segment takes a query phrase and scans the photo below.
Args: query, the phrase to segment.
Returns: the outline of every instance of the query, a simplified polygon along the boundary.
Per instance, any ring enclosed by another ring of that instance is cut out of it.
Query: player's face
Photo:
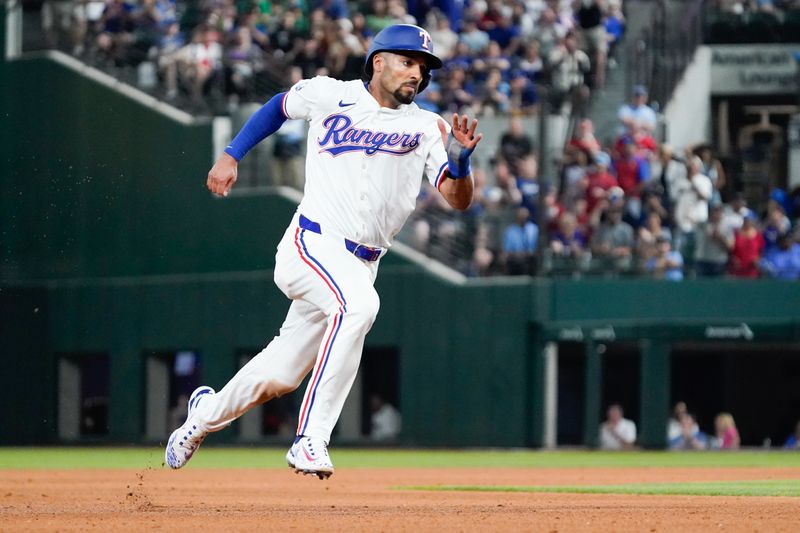
[[[409,104],[413,102],[426,69],[426,63],[422,54],[411,52],[407,55],[384,52],[382,56],[382,65],[376,71],[382,91],[390,95],[399,104]]]

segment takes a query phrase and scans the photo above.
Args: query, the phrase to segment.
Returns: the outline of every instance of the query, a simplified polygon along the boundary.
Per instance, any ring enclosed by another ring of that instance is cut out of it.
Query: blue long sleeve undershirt
[[[286,93],[282,92],[274,96],[248,119],[246,123],[224,151],[235,159],[239,161],[256,145],[268,136],[276,132],[287,119],[282,106],[283,98]]]

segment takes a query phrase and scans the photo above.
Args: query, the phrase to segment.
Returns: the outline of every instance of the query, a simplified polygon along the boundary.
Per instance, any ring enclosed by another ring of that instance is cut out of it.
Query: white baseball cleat
[[[178,469],[186,465],[202,443],[208,432],[198,426],[197,420],[192,417],[194,411],[205,396],[216,394],[213,388],[206,386],[202,386],[194,390],[188,402],[187,418],[183,425],[174,431],[170,437],[165,452],[165,462],[171,469]]]
[[[327,479],[333,474],[334,468],[329,456],[327,449],[327,444],[321,439],[303,436],[296,441],[291,447],[286,455],[287,464],[294,469],[296,473],[311,474],[319,477],[319,479]]]

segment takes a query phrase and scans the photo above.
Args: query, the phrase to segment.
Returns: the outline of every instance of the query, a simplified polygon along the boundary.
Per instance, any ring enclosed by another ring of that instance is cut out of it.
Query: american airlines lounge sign
[[[798,92],[798,67],[793,55],[800,51],[800,45],[715,45],[711,47],[711,84],[712,94],[726,95],[775,94],[793,94]]]

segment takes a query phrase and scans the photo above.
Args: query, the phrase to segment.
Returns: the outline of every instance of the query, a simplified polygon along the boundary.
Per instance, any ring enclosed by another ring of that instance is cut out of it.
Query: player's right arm
[[[251,149],[268,136],[277,131],[287,119],[308,119],[318,103],[321,94],[325,94],[328,87],[334,80],[318,77],[311,80],[302,80],[293,86],[289,91],[278,93],[252,115],[214,164],[207,177],[207,187],[213,194],[226,197],[236,181],[238,172],[238,163]]]
[[[221,196],[227,196],[237,179],[238,169],[238,162],[251,149],[262,140],[279,129],[288,117],[284,109],[284,102],[287,92],[282,92],[277,94],[272,98],[256,112],[250,118],[214,164],[207,177],[207,187],[214,194]]]

